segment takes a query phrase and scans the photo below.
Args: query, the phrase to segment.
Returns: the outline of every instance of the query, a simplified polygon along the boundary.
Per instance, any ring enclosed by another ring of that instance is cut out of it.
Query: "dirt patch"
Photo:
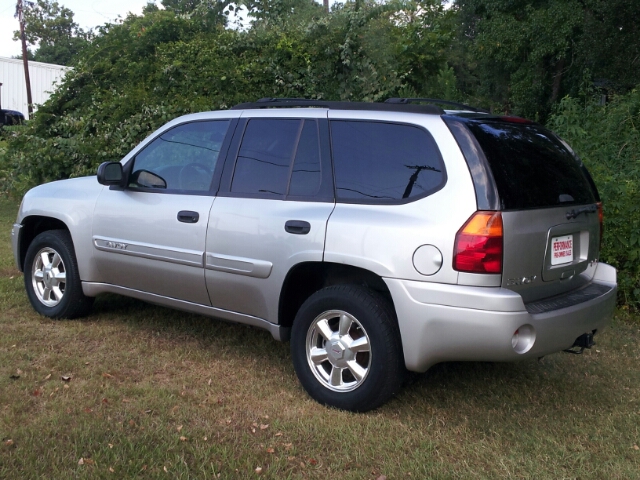
[[[6,267],[0,268],[0,277],[12,278],[13,277],[14,278],[18,276],[22,276],[22,272],[21,272],[14,266],[10,266],[12,267]]]

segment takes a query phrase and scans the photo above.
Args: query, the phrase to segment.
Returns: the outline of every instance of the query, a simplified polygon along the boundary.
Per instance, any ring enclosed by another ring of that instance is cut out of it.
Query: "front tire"
[[[24,268],[24,281],[28,297],[34,309],[41,315],[56,319],[65,318],[75,318],[87,315],[91,308],[94,299],[83,295],[72,239],[66,230],[53,230],[43,232],[36,236],[27,250]]]
[[[291,338],[291,349],[294,368],[301,383],[310,396],[320,403],[349,411],[362,412],[374,409],[381,405],[400,389],[405,371],[399,332],[393,310],[384,297],[364,287],[353,285],[338,285],[325,288],[310,296],[301,307],[294,321]]]

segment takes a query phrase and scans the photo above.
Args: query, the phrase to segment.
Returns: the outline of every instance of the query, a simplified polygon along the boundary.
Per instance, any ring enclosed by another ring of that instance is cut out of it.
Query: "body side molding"
[[[98,250],[114,253],[139,257],[179,264],[203,268],[203,252],[185,249],[173,248],[139,242],[133,242],[121,239],[110,238],[98,236],[93,236],[93,241],[94,247]]]
[[[206,252],[205,259],[205,268],[214,270],[259,278],[268,278],[272,270],[273,264],[267,261],[249,258],[226,255],[214,253]]]

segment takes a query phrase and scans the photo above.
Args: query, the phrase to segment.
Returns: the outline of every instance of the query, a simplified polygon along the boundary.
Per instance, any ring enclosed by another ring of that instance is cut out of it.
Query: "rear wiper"
[[[570,220],[570,219],[574,219],[578,217],[580,214],[585,213],[593,213],[597,212],[597,206],[595,205],[588,205],[590,206],[586,206],[571,210],[566,213],[566,218]]]

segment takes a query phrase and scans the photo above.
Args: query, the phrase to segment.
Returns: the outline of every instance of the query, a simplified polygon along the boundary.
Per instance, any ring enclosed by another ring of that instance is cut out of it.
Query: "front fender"
[[[14,235],[12,239],[17,263],[20,267],[20,252],[27,249],[28,245],[24,244],[25,234],[28,229],[24,227],[39,221],[47,219],[53,219],[63,223],[69,231],[73,241],[81,280],[86,281],[94,281],[99,280],[92,261],[93,248],[91,243],[93,214],[97,198],[104,187],[98,183],[95,176],[63,180],[41,185],[33,188],[24,196],[13,231]]]

